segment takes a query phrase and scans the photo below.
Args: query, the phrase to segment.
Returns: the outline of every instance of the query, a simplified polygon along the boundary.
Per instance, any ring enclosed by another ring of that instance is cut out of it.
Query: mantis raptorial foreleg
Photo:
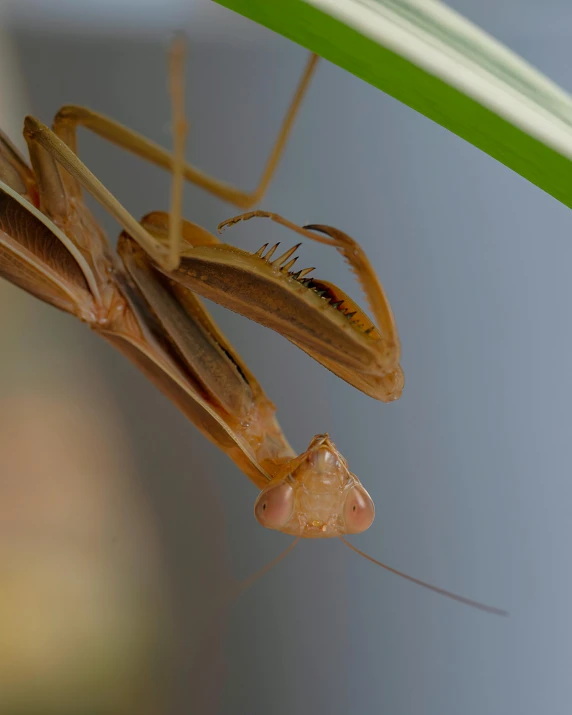
[[[387,296],[365,252],[358,242],[345,233],[334,227],[314,224],[301,227],[275,213],[257,210],[230,218],[219,225],[219,233],[236,223],[256,217],[267,218],[307,238],[336,248],[345,259],[356,276],[363,290],[377,324],[377,328],[370,323],[359,307],[348,296],[332,283],[312,278],[304,280],[315,290],[326,295],[331,305],[342,312],[347,319],[362,326],[365,335],[378,339],[377,346],[383,361],[393,367],[376,376],[359,376],[348,371],[337,361],[332,362],[327,356],[318,357],[306,348],[304,342],[292,341],[348,382],[370,394],[372,390],[376,392],[375,397],[394,399],[400,396],[404,383],[404,373],[399,363],[400,351],[400,343],[395,319]],[[293,275],[298,276],[297,272],[292,271]]]
[[[364,250],[357,241],[338,229],[329,226],[319,225],[308,225],[301,227],[275,213],[261,210],[255,210],[233,217],[222,222],[218,228],[220,233],[225,229],[239,222],[246,221],[256,217],[267,218],[313,241],[335,247],[344,257],[356,275],[363,289],[381,332],[392,338],[397,349],[399,344],[395,320],[388,300],[381,284]]]
[[[399,364],[400,350],[398,334],[389,302],[362,248],[346,234],[330,227],[301,228],[274,214],[253,212],[224,222],[221,226],[255,216],[266,216],[311,239],[334,246],[345,256],[360,280],[377,321],[377,327],[351,298],[331,283],[308,276],[313,269],[294,269],[296,246],[275,257],[276,245],[267,250],[267,244],[253,254],[230,245],[220,243],[215,237],[196,225],[183,220],[183,231],[189,235],[188,245],[181,251],[179,268],[163,272],[167,277],[204,297],[277,331],[337,375],[372,397],[387,402],[400,398],[404,382],[403,372]],[[170,215],[156,212],[141,222],[159,241],[166,245],[169,233]],[[323,234],[314,233],[319,228]]]

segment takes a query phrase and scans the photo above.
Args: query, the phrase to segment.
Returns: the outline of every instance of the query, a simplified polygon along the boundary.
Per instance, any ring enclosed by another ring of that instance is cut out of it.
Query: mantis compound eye
[[[261,492],[255,504],[254,510],[257,521],[264,527],[274,529],[281,529],[289,520],[293,510],[294,502],[294,489],[290,484],[284,483],[280,483]]]
[[[368,529],[374,519],[375,513],[375,509],[373,501],[365,489],[361,486],[354,486],[348,494],[344,507],[344,511],[345,533],[352,534],[360,533]]]

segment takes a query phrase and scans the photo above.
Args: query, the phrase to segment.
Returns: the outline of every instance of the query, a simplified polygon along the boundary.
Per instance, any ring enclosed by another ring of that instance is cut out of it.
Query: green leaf
[[[501,162],[566,205],[572,208],[572,98],[529,64],[451,9],[436,0],[214,0],[287,37],[359,77],[440,124]]]

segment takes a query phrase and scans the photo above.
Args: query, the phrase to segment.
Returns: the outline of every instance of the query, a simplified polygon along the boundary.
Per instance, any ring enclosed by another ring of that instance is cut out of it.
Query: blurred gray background
[[[61,362],[76,352],[91,358],[113,395],[136,466],[136,479],[154,521],[174,629],[160,713],[384,714],[393,715],[557,715],[569,713],[572,694],[572,581],[569,551],[572,535],[572,374],[572,215],[568,209],[455,136],[325,61],[319,68],[276,177],[262,205],[298,223],[321,222],[346,230],[364,245],[389,294],[402,339],[406,389],[400,402],[384,406],[349,387],[279,336],[214,306],[213,314],[276,404],[282,428],[300,452],[315,433],[328,432],[377,503],[376,522],[353,543],[390,565],[445,588],[510,610],[510,619],[501,619],[458,605],[375,568],[335,541],[301,543],[284,562],[239,597],[224,617],[215,601],[235,581],[255,572],[289,543],[287,538],[259,527],[251,514],[256,492],[251,483],[125,361],[81,324],[42,306],[19,328],[23,336],[40,328],[62,347]],[[247,188],[255,185],[306,58],[306,51],[207,2],[145,2],[120,12],[120,3],[59,3],[17,2],[4,13],[4,28],[25,95],[24,108],[47,123],[63,103],[85,104],[170,147],[166,55],[171,29],[185,28],[191,38],[187,68],[187,107],[191,125],[187,157],[213,175]],[[572,12],[564,4],[537,0],[480,3],[459,0],[452,4],[567,89],[572,89]],[[79,155],[135,216],[169,207],[168,175],[82,132]],[[364,302],[338,254],[305,243],[300,263],[319,266],[316,275],[334,281]],[[239,211],[190,186],[185,191],[185,216],[209,228]],[[251,222],[226,233],[227,240],[253,250],[268,240],[294,241],[294,237],[265,222]],[[114,241],[119,227],[95,207]]]

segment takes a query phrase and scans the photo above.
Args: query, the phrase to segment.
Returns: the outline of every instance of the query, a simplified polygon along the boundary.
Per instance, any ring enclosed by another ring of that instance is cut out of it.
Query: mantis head
[[[373,501],[356,476],[349,471],[346,462],[327,435],[317,435],[303,454],[281,465],[280,470],[260,493],[255,504],[255,515],[259,523],[268,528],[298,537],[286,550],[259,572],[245,582],[246,587],[288,554],[300,538],[311,538],[338,537],[352,550],[376,565],[402,578],[461,603],[495,615],[508,616],[506,611],[461,596],[432,585],[397,570],[366,554],[344,538],[345,534],[354,534],[366,531],[373,522],[375,510]]]
[[[256,518],[261,525],[287,534],[309,538],[334,537],[364,532],[374,520],[375,509],[373,501],[356,476],[350,472],[346,462],[327,435],[317,435],[303,454],[289,462],[258,496],[254,509]]]

